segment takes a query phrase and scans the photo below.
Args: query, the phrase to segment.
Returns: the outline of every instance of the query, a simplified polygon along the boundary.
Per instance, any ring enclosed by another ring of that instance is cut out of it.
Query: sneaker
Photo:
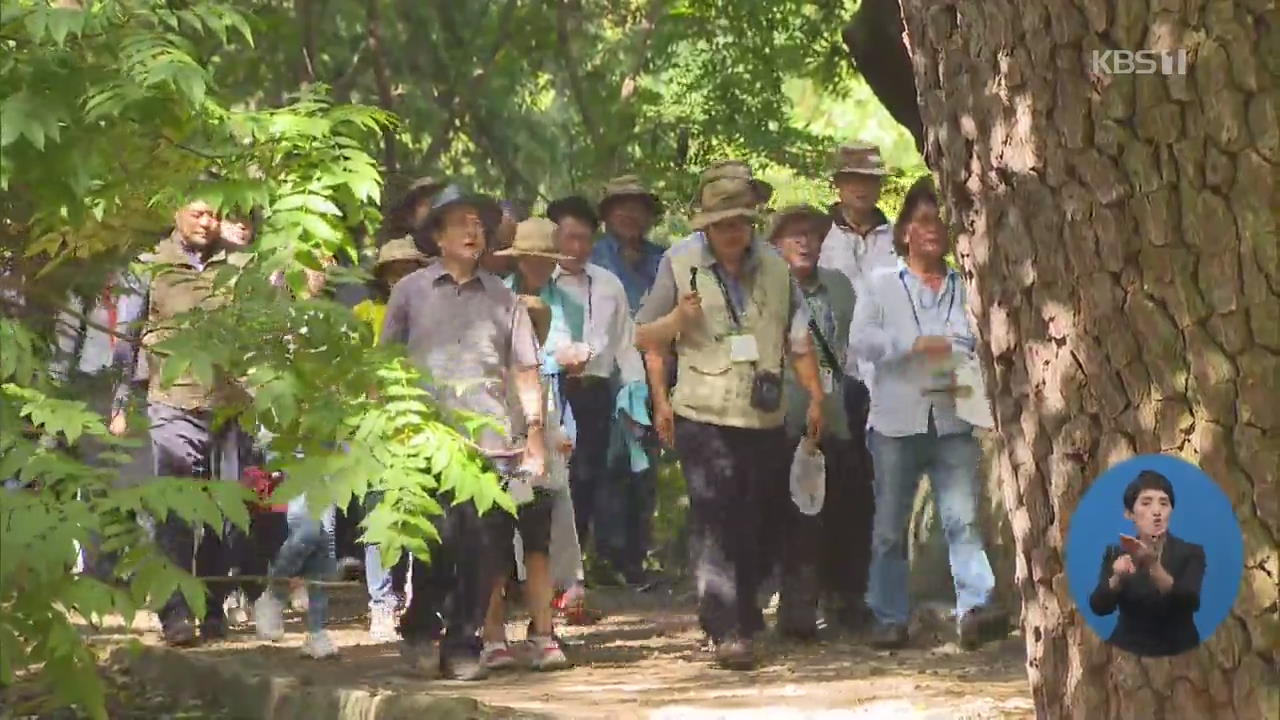
[[[547,636],[531,637],[529,643],[531,648],[530,667],[536,671],[553,671],[569,667],[569,662],[559,643],[554,637]]]
[[[490,671],[498,671],[513,668],[518,661],[506,642],[486,642],[479,658],[481,666]]]
[[[291,588],[289,602],[291,609],[300,612],[306,612],[309,605],[309,598],[305,584],[301,583],[295,583]]]
[[[326,631],[322,630],[315,633],[308,633],[304,644],[302,648],[302,654],[313,659],[324,659],[336,656],[338,652],[329,634]]]
[[[440,642],[433,640],[406,640],[400,641],[400,655],[408,664],[413,672],[429,680],[439,678],[442,673]]]
[[[891,623],[889,624],[877,624],[872,633],[868,643],[873,648],[886,650],[899,649],[905,646],[908,640],[907,628],[903,624]]]
[[[750,640],[731,638],[716,643],[715,650],[717,664],[726,669],[740,671],[754,670],[757,662],[753,645]]]
[[[370,617],[369,636],[372,641],[379,644],[393,642],[399,639],[394,611],[390,608],[385,606],[376,606],[370,609]]]
[[[181,618],[162,625],[162,636],[164,643],[172,647],[187,647],[195,644],[197,639],[195,626],[189,619]]]
[[[283,606],[269,591],[263,593],[254,604],[255,634],[258,639],[271,642],[276,642],[282,639],[284,634]]]

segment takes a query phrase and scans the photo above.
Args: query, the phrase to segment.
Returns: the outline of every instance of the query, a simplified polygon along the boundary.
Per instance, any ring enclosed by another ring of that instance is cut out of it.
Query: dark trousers
[[[761,540],[762,503],[777,492],[774,486],[785,481],[780,462],[785,460],[785,438],[783,429],[756,430],[713,425],[676,417],[675,441],[690,498],[689,527],[692,559],[699,600],[699,620],[704,631],[716,642],[733,637],[746,638],[763,626],[756,595],[761,575]]]
[[[656,433],[648,432],[640,439],[649,459],[649,468],[640,472],[631,471],[629,455],[621,435],[626,429],[615,426],[606,486],[597,500],[597,519],[596,542],[598,548],[630,582],[635,582],[641,575],[650,546],[652,522],[656,504],[656,488],[659,445]]]
[[[408,642],[423,642],[443,637],[443,653],[476,655],[479,651],[478,630],[482,627],[489,600],[498,554],[492,546],[486,527],[473,502],[467,501],[446,506],[443,515],[433,519],[442,541],[431,546],[431,561],[429,565],[414,556],[411,573],[412,597],[400,621],[400,632]],[[507,538],[506,555],[512,553],[511,538]],[[489,512],[505,512],[495,506]]]
[[[823,593],[836,603],[833,620],[849,624],[857,621],[866,584],[870,556],[871,510],[863,496],[871,492],[871,487],[860,482],[857,473],[861,467],[859,448],[848,440],[827,436],[820,445],[826,468],[826,489],[823,507],[817,515],[809,516],[800,512],[790,496],[789,464],[799,442],[798,438],[788,438],[785,455],[787,466],[779,469],[783,474],[780,482],[771,484],[772,494],[764,504],[764,535],[767,546],[761,554],[765,574],[778,570],[780,581],[779,627],[785,631],[801,634],[811,634],[816,628],[818,603]]]
[[[570,462],[570,486],[579,541],[584,549],[588,547],[593,525],[598,527],[596,510],[599,501],[598,492],[605,484],[608,470],[608,455],[615,400],[610,384],[602,379],[580,378],[566,378],[564,385],[565,395],[572,411],[577,431],[576,442]]]
[[[206,481],[211,479],[234,480],[239,476],[240,454],[248,445],[235,422],[227,422],[217,429],[213,427],[214,414],[207,410],[184,410],[153,402],[148,408],[155,475],[161,477],[185,477]],[[157,545],[174,564],[198,576],[226,576],[231,566],[231,555],[226,537],[233,528],[205,528],[199,547],[195,547],[195,527],[171,513],[166,518],[156,518],[155,535]],[[181,619],[192,619],[193,614],[182,594],[176,591],[162,607],[159,613],[162,624],[166,626]],[[207,619],[222,617],[224,600],[230,589],[229,583],[208,583],[206,593]]]
[[[844,385],[845,406],[852,440],[849,445],[850,454],[841,466],[842,482],[828,484],[824,508],[820,515],[824,520],[820,578],[825,593],[841,607],[842,621],[856,623],[863,619],[871,555],[871,531],[875,508],[873,460],[868,446],[866,426],[870,400],[869,389],[860,382],[846,377]],[[825,522],[826,517],[841,518],[832,522]]]

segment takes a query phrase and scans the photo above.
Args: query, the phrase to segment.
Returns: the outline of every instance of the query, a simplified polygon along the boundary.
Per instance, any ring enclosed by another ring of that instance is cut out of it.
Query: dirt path
[[[394,645],[368,645],[359,594],[343,595],[333,600],[335,640],[341,648],[341,660],[318,662],[301,658],[296,651],[302,639],[296,617],[283,644],[262,646],[249,633],[237,633],[228,641],[188,651],[232,663],[259,674],[294,676],[308,685],[340,685],[375,690],[465,694],[486,703],[536,715],[579,718],[889,718],[893,720],[1021,718],[1033,717],[1024,673],[1022,639],[1014,637],[967,654],[947,643],[890,653],[874,651],[848,639],[836,639],[809,645],[788,644],[768,637],[760,644],[765,661],[754,673],[735,673],[711,667],[688,598],[665,593],[596,595],[596,601],[611,612],[596,626],[564,628],[574,669],[548,674],[513,672],[476,683],[418,681],[407,672]],[[513,640],[524,637],[523,621],[512,623],[508,632]],[[144,641],[154,641],[154,633],[144,633]]]

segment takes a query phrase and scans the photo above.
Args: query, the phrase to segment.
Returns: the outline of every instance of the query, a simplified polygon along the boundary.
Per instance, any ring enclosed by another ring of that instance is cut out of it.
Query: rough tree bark
[[[901,0],[926,136],[926,158],[938,177],[957,236],[1005,450],[997,460],[1015,537],[1030,682],[1040,718],[1280,718],[1276,671],[1280,520],[1280,250],[1277,245],[1280,81],[1280,13],[1272,0]],[[1203,646],[1178,658],[1141,660],[1109,648],[1088,630],[1068,593],[1062,554],[1070,514],[1088,483],[1109,465],[1137,453],[1172,452],[1199,463],[1231,498],[1246,538],[1246,572],[1232,614]],[[1094,74],[1089,60],[1094,49],[1178,49],[1193,49],[1187,76]]]

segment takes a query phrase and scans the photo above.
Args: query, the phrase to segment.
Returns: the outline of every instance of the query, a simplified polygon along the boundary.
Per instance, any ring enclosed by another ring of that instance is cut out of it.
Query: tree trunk
[[[997,461],[1016,544],[1016,573],[1033,695],[1041,718],[1280,718],[1276,673],[1280,521],[1280,252],[1277,243],[1280,82],[1280,15],[1273,0],[901,0],[926,134],[926,158],[938,176],[966,275],[1004,449]],[[1088,630],[1068,593],[1062,553],[1071,512],[1091,478],[1128,455],[1159,452],[1177,454],[1201,465],[1231,498],[1246,538],[1246,572],[1232,613],[1202,647],[1175,659],[1140,659],[1109,648]],[[1093,49],[1171,49],[1192,48],[1186,76],[1092,74]]]

